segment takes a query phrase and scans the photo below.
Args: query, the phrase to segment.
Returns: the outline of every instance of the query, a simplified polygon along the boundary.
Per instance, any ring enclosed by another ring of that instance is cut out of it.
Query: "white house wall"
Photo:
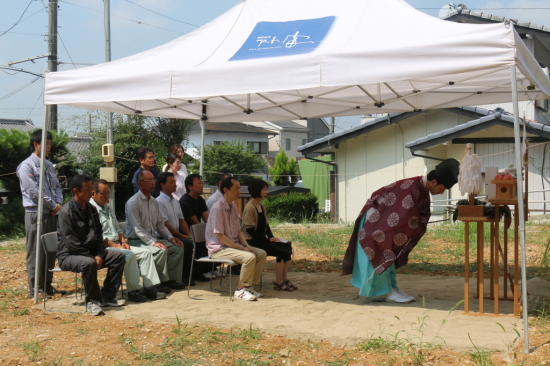
[[[279,136],[275,136],[269,139],[269,155],[274,157],[283,149],[288,157],[303,158],[303,155],[297,151],[297,147],[304,145],[303,140],[307,138],[307,131],[301,132],[293,132],[281,130]],[[291,143],[290,150],[286,150],[286,139],[290,139]]]
[[[383,186],[404,178],[422,175],[428,170],[433,169],[438,162],[434,160],[413,156],[410,151],[404,147],[405,143],[438,131],[455,126],[470,119],[450,112],[439,110],[434,110],[410,118],[399,123],[386,126],[366,134],[340,143],[335,152],[335,160],[338,167],[338,211],[340,220],[346,222],[354,221],[357,217],[366,201],[375,191]],[[426,151],[422,151],[417,153],[436,157],[461,159],[464,146],[449,145],[440,145]],[[445,199],[447,194],[431,197],[435,200]],[[458,189],[453,189],[451,194],[454,198],[459,196]]]

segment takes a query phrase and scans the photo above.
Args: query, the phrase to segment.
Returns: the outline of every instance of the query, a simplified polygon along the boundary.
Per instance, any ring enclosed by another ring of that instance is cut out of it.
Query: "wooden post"
[[[465,257],[464,280],[464,312],[467,313],[469,312],[469,277],[470,279],[469,266],[470,262],[469,257],[469,221],[465,221]]]

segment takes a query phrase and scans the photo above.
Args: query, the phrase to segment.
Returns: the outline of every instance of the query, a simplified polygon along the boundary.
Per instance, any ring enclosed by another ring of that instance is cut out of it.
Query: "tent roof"
[[[262,120],[273,121],[362,114],[400,112],[511,101],[510,66],[517,65],[520,100],[541,99],[550,94],[548,71],[541,69],[510,23],[480,24],[465,24],[449,22],[419,12],[402,0],[377,1],[373,0],[245,0],[221,16],[191,33],[154,49],[109,63],[79,69],[46,74],[44,103],[142,115],[194,119],[206,116],[210,122],[256,121]]]

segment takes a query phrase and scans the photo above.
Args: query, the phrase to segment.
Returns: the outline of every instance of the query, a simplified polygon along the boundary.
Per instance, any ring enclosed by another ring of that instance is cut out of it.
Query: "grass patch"
[[[14,317],[21,316],[29,315],[29,310],[28,308],[24,308],[22,309],[21,309],[13,311],[13,315]]]
[[[43,351],[43,348],[39,341],[35,341],[29,340],[28,342],[24,342],[20,345],[23,351],[27,356],[31,362],[36,362],[40,360],[41,359],[41,355]]]
[[[332,261],[341,261],[347,247],[353,228],[351,225],[339,226],[325,226],[322,224],[312,224],[293,227],[273,227],[274,235],[287,239],[299,246],[309,249],[314,249],[320,254],[327,256]]]
[[[3,254],[16,254],[27,251],[26,250],[26,245],[23,243],[14,243],[3,246],[5,245],[0,245],[0,253]],[[2,239],[1,236],[0,239]]]

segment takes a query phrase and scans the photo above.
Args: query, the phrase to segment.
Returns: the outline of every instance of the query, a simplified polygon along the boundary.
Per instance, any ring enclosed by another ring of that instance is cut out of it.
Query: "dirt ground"
[[[264,276],[264,297],[256,302],[230,301],[226,295],[210,291],[206,283],[191,288],[191,295],[203,300],[188,299],[186,290],[175,292],[164,300],[142,304],[129,304],[122,308],[105,308],[106,316],[92,317],[88,315],[45,312],[27,297],[24,252],[19,245],[0,251],[0,365],[170,365],[191,364],[214,365],[311,365],[367,365],[384,364],[407,365],[460,365],[475,364],[516,365],[550,365],[550,321],[531,318],[529,356],[522,353],[522,320],[513,317],[469,316],[462,314],[463,278],[448,276],[400,275],[398,279],[402,290],[416,297],[415,303],[405,305],[371,302],[357,296],[357,290],[349,285],[349,277],[342,277],[335,271],[322,271],[323,265],[319,264],[314,271],[300,272],[302,261],[324,263],[326,258],[319,257],[308,250],[297,248],[291,279],[301,288],[295,293],[274,291],[270,285],[274,277],[272,260],[268,263]],[[69,309],[83,310],[82,306],[74,305],[74,298],[66,297],[47,304],[58,310]],[[73,278],[70,274],[55,278],[58,288],[70,290]],[[511,303],[501,303],[501,313],[511,314]],[[490,311],[492,303],[486,300],[486,311]]]

